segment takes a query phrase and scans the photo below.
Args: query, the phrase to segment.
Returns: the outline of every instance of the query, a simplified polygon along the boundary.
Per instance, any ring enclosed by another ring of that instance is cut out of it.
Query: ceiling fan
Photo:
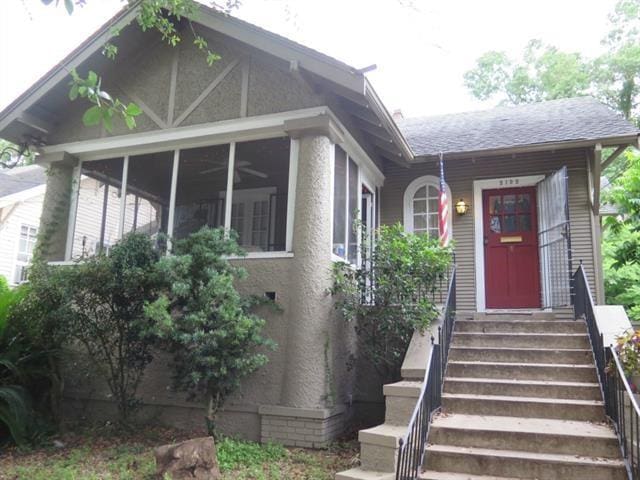
[[[234,183],[240,182],[242,178],[239,173],[240,172],[266,179],[268,176],[266,173],[247,167],[251,165],[251,162],[247,161],[240,161],[235,164],[234,179]],[[222,171],[227,169],[227,165],[219,164],[220,166],[203,170],[200,172],[201,174],[212,173],[218,171]]]

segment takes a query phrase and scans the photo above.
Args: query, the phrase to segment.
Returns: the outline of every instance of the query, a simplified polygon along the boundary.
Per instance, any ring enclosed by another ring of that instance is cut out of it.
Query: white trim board
[[[83,161],[97,160],[159,152],[163,151],[217,145],[221,144],[288,136],[284,122],[327,116],[339,127],[345,139],[341,144],[352,157],[357,159],[369,178],[378,186],[382,185],[385,177],[383,173],[348,131],[328,106],[321,106],[272,114],[232,119],[217,122],[138,133],[46,146],[41,149],[41,155],[38,159],[38,163],[48,163],[60,158],[60,153],[65,152]]]
[[[507,188],[512,188],[534,186],[546,177],[543,175],[530,175],[532,176],[509,177],[479,180],[474,180],[473,185],[473,204],[474,226],[474,251],[475,273],[476,307],[476,311],[481,312],[486,312],[486,306],[485,277],[484,256],[483,213],[482,192],[484,190]]]

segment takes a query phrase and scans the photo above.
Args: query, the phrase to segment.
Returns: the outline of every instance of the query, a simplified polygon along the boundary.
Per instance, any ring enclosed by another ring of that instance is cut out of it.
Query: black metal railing
[[[618,436],[629,479],[635,480],[640,479],[640,410],[615,349],[607,346],[605,352],[606,369],[605,400],[606,413],[613,423]]]
[[[611,346],[605,346],[604,337],[599,330],[595,319],[594,304],[584,268],[581,264],[573,276],[574,307],[576,318],[583,318],[587,324],[592,348],[605,404],[605,410],[617,434],[629,479],[640,480],[640,410],[615,348]]]
[[[400,439],[396,470],[396,480],[415,480],[420,473],[424,459],[425,449],[432,415],[441,405],[443,380],[446,367],[450,342],[455,322],[456,294],[456,274],[454,265],[451,270],[446,299],[442,314],[442,324],[438,329],[438,343],[431,337],[432,348],[427,362],[425,374],[419,397],[413,412],[405,435]]]
[[[588,332],[596,364],[599,381],[601,386],[604,386],[606,382],[606,375],[605,371],[606,367],[604,355],[604,344],[603,337],[596,323],[594,309],[594,303],[584,268],[581,264],[572,277],[573,302],[575,317],[584,319],[588,328]]]
[[[455,254],[453,254],[451,266],[445,271],[430,278],[421,279],[421,282],[417,282],[416,288],[407,294],[413,302],[417,303],[424,299],[428,299],[434,304],[439,305],[443,305],[446,301],[455,263]],[[381,295],[377,288],[375,266],[368,264],[366,258],[363,257],[363,264],[368,266],[361,269],[358,278],[361,301],[362,305],[373,305],[383,303],[388,303],[389,299],[384,296],[389,292],[384,291]],[[404,299],[398,298],[398,302]]]

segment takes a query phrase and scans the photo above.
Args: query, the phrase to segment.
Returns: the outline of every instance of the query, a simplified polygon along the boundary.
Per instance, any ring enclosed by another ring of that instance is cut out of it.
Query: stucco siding
[[[581,260],[591,281],[591,288],[595,293],[593,244],[590,215],[586,149],[553,151],[473,159],[445,159],[445,178],[452,191],[452,204],[462,197],[467,203],[473,203],[473,180],[535,175],[547,175],[564,166],[568,167],[569,183],[569,201],[574,270]],[[457,271],[457,301],[459,310],[476,310],[475,263],[474,244],[475,238],[473,204],[468,212],[464,217],[453,213],[453,237],[455,244]],[[425,175],[439,176],[436,162],[418,163],[407,169],[390,164],[385,171],[386,178],[381,197],[381,223],[390,224],[403,221],[403,195],[408,184],[416,178]]]
[[[197,28],[209,42],[209,47],[221,57],[209,67],[206,62],[206,53],[197,49],[190,41],[175,47],[170,47],[161,42],[149,40],[147,45],[141,44],[138,52],[123,58],[116,57],[115,63],[107,64],[100,69],[104,89],[124,102],[137,102],[144,112],[136,118],[137,126],[135,130],[129,130],[121,119],[115,119],[112,133],[106,132],[101,126],[87,127],[82,124],[82,115],[89,106],[85,100],[66,101],[64,118],[49,136],[49,144],[73,142],[111,136],[214,122],[247,116],[268,114],[324,105],[323,99],[300,77],[289,71],[289,65],[284,62],[203,27]],[[241,100],[246,96],[246,106]]]

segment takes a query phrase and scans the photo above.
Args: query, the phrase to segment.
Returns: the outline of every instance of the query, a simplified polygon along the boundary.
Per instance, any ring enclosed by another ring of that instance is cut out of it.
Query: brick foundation
[[[273,442],[289,446],[309,448],[319,448],[326,447],[330,442],[343,433],[346,423],[345,408],[338,407],[331,409],[306,409],[276,406],[260,406],[259,411],[261,419],[261,443]]]

